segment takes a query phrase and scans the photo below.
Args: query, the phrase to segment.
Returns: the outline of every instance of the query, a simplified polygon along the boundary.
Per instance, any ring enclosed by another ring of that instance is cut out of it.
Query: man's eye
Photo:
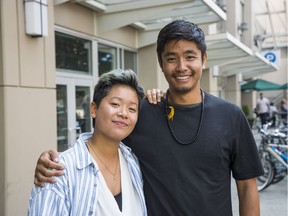
[[[172,62],[176,60],[176,58],[170,57],[171,58],[167,58],[168,63],[169,62]]]
[[[119,104],[117,103],[112,103],[110,104],[114,107],[119,107]]]

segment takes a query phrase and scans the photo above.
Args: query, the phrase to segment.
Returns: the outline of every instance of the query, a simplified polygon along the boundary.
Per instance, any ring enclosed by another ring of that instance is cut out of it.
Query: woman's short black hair
[[[116,69],[102,75],[99,79],[94,89],[93,100],[93,101],[98,108],[103,98],[107,96],[112,87],[116,85],[124,85],[130,87],[135,90],[136,93],[138,97],[139,106],[138,107],[140,111],[140,107],[141,101],[144,97],[145,96],[143,88],[139,86],[137,76],[135,72],[131,70],[126,70]],[[93,117],[93,128],[95,123],[95,119]]]

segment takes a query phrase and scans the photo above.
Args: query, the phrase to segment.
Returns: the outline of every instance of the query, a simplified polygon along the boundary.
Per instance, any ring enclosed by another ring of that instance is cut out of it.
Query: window
[[[58,32],[55,32],[55,36],[56,62],[56,68],[61,70],[69,70],[69,72],[89,74],[92,74],[91,53],[92,42],[91,41],[80,38],[62,33]]]
[[[134,71],[135,72],[137,72],[137,67],[136,54],[137,53],[133,52],[127,50],[124,50],[124,69],[130,69]]]
[[[57,150],[61,152],[67,149],[68,147],[68,123],[67,104],[67,87],[64,85],[57,85],[57,132],[57,140],[58,148]]]
[[[134,52],[120,48],[114,47],[99,43],[98,46],[98,62],[99,76],[100,76],[105,73],[117,68],[126,69],[130,69],[136,72],[137,69],[136,52]]]
[[[111,47],[106,45],[100,44],[98,44],[98,58],[99,76],[100,76],[105,73],[117,68],[117,50],[115,47]]]
[[[77,86],[75,87],[76,107],[76,129],[78,133],[77,136],[77,138],[79,134],[85,132],[90,132],[91,130],[91,126],[90,107],[90,101],[91,103],[90,94],[90,87],[84,86]]]

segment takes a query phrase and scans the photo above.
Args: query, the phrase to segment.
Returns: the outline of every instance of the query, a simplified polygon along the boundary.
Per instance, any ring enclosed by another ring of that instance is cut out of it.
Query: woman
[[[108,215],[118,216],[147,215],[143,192],[143,185],[141,173],[137,159],[131,151],[121,141],[131,133],[134,128],[138,118],[138,114],[140,106],[140,102],[144,95],[143,90],[138,84],[136,74],[132,71],[115,70],[101,76],[94,90],[93,102],[90,105],[90,113],[93,120],[94,133],[81,133],[74,147],[62,153],[60,157],[60,163],[65,166],[64,176],[58,177],[57,184],[45,184],[44,188],[38,187],[34,187],[30,195],[29,215],[97,215],[101,216]]]

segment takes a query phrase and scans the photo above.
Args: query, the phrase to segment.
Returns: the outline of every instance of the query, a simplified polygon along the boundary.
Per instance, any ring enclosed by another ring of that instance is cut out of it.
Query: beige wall
[[[4,145],[5,139],[4,133],[5,134],[4,128],[5,130],[4,124],[5,126],[4,119],[5,112],[4,107],[4,88],[0,86],[0,215],[6,215],[4,214],[5,210],[5,194],[6,196],[5,189],[5,157],[6,159],[5,152],[5,147]],[[0,61],[0,74],[2,74],[2,65]],[[0,51],[0,57],[1,55],[1,49]]]
[[[165,91],[168,89],[168,84],[160,67],[158,63],[158,61],[156,51],[156,44],[148,46],[142,48],[138,50],[139,74],[139,79],[141,84],[145,89],[149,89],[158,88]]]
[[[5,107],[5,142],[5,178],[6,216],[23,215],[27,212],[29,196],[33,183],[33,177],[36,161],[42,151],[46,149],[56,149],[56,131],[55,90],[24,87],[17,88],[7,87],[5,89],[4,101]],[[14,208],[16,204],[18,208]]]
[[[95,15],[93,11],[84,7],[74,3],[70,2],[66,3],[55,6],[54,11],[55,15],[54,20],[55,20],[55,24],[61,26],[84,33],[91,35],[94,35],[95,31],[93,30],[95,29],[94,18]]]
[[[0,174],[1,178],[0,183],[1,192],[0,205],[0,215],[7,216],[26,215],[28,206],[28,201],[30,192],[33,185],[33,178],[36,160],[44,149],[56,148],[56,118],[55,67],[54,32],[53,4],[49,1],[48,16],[49,32],[49,36],[42,38],[33,38],[25,34],[23,1],[14,1],[1,1],[0,14],[1,19],[0,27],[1,31],[0,68],[1,73],[0,86],[0,138],[0,159],[1,157]]]
[[[1,48],[2,54],[2,72],[3,74],[0,85],[10,85],[14,86],[19,84],[19,77],[14,75],[19,71],[19,60],[18,56],[19,56],[18,31],[18,23],[16,7],[16,1],[1,1],[1,8],[0,6],[1,13],[1,32],[2,50]],[[22,9],[23,11],[23,6]],[[8,72],[10,73],[5,73]]]
[[[4,215],[5,209],[5,161],[4,134],[4,90],[2,86],[3,80],[4,79],[3,74],[3,55],[2,51],[3,47],[2,37],[0,37],[0,177],[0,215]],[[3,2],[1,0],[0,2],[0,36],[2,36],[3,21],[2,16],[3,12],[2,10],[3,6]]]
[[[154,44],[150,46],[144,47],[138,50],[139,68],[139,74],[140,84],[146,89],[151,89],[157,87],[161,88],[158,85],[158,78],[156,75],[158,62],[157,61],[156,50]]]
[[[137,32],[136,29],[133,28],[128,26],[129,27],[124,27],[103,33],[98,36],[101,38],[105,38],[105,40],[109,40],[129,47],[134,48],[136,47],[137,40],[136,39]]]
[[[62,27],[73,30],[93,36],[104,39],[108,41],[112,41],[114,43],[118,43],[132,48],[136,47],[136,36],[137,32],[135,28],[129,27],[125,27],[106,32],[99,34],[97,32],[97,13],[93,11],[78,4],[69,2],[55,6],[55,24]]]

